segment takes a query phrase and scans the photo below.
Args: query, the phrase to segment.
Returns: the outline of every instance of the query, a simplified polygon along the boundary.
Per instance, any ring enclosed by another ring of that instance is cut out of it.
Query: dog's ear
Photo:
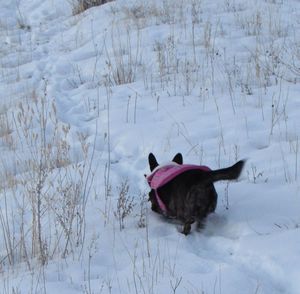
[[[177,153],[173,159],[171,160],[174,162],[181,165],[182,163],[183,165],[183,157],[181,153]]]
[[[148,157],[149,167],[150,165],[150,170],[151,172],[159,165],[155,157],[151,152]]]

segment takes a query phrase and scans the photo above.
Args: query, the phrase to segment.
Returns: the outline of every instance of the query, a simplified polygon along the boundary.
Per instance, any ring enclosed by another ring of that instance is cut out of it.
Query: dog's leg
[[[187,196],[184,202],[182,214],[183,216],[183,221],[184,225],[182,233],[186,235],[187,235],[190,233],[191,229],[191,223],[192,225],[195,221],[194,214],[194,210],[196,202],[196,194],[193,188],[187,195]]]
[[[213,184],[206,188],[209,189],[208,196],[209,194],[209,202],[208,213],[214,212],[216,208],[217,204],[217,201],[218,195]]]
[[[205,219],[200,219],[202,220],[198,220],[197,223],[196,230],[200,232],[201,231],[205,228]]]
[[[182,233],[186,235],[188,235],[190,233],[191,229],[191,224],[194,223],[194,220],[190,220],[190,221],[185,222]]]

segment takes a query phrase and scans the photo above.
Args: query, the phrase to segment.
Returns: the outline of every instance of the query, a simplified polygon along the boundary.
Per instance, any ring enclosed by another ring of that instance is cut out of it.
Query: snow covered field
[[[118,0],[89,9],[78,15],[72,15],[72,0],[14,0],[0,2],[0,175],[0,293],[111,293],[296,294],[300,294],[300,47],[300,2],[295,0]],[[242,177],[236,182],[220,182],[215,185],[219,196],[216,212],[208,218],[205,230],[185,236],[179,233],[178,224],[171,223],[152,212],[147,198],[148,188],[143,175],[149,173],[147,157],[152,151],[161,163],[169,161],[178,152],[182,152],[185,163],[204,164],[214,169],[228,166],[243,158],[248,159]]]

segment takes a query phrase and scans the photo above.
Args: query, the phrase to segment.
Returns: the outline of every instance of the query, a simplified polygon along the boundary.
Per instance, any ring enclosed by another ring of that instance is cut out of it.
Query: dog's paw
[[[182,233],[185,235],[188,235],[190,233],[191,229],[191,224],[190,223],[186,223],[184,226]]]

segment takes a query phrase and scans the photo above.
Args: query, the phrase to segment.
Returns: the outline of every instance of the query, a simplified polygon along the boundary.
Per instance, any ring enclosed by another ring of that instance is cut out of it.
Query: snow
[[[296,294],[300,293],[300,233],[300,158],[300,120],[299,115],[300,75],[299,32],[300,3],[294,0],[248,0],[185,1],[175,0],[118,0],[89,9],[78,15],[72,15],[72,1],[44,0],[21,0],[0,2],[0,144],[1,152],[0,171],[2,178],[0,200],[0,288],[2,293],[213,293]],[[216,212],[208,217],[206,227],[200,232],[194,229],[188,237],[180,233],[180,224],[169,221],[151,211],[147,197],[148,187],[143,174],[150,174],[147,158],[150,151],[155,154],[160,164],[170,161],[177,152],[182,152],[185,163],[206,165],[213,169],[231,165],[239,159],[248,159],[243,174],[237,182],[220,182],[215,184],[219,197]],[[122,220],[118,208],[123,198],[126,214]]]

